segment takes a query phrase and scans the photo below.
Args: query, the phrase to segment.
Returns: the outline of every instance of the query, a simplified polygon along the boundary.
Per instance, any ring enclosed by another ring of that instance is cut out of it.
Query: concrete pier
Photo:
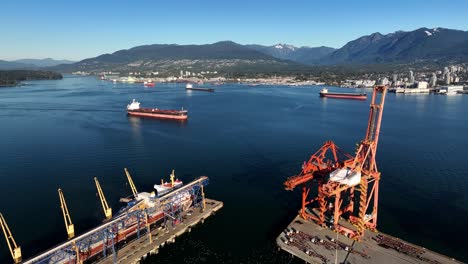
[[[279,248],[303,260],[307,263],[360,263],[364,264],[379,263],[393,264],[400,263],[441,264],[454,264],[463,263],[456,260],[386,234],[374,232],[366,230],[365,234],[362,240],[358,242],[335,232],[329,228],[320,226],[310,221],[306,221],[298,215],[277,238],[276,242]],[[345,224],[345,220],[340,219],[340,223]]]
[[[224,206],[222,202],[209,199],[205,199],[205,210],[201,211],[200,209],[196,208],[183,213],[183,221],[173,227],[169,226],[165,228],[156,228],[150,232],[151,234],[151,242],[148,234],[144,234],[140,238],[127,243],[124,247],[120,248],[116,253],[116,257],[110,252],[106,258],[97,261],[94,263],[107,264],[115,263],[130,264],[139,263],[142,258],[144,258],[150,254],[157,254],[160,247],[161,247],[168,243],[175,243],[178,237],[186,232],[190,232],[192,227],[205,220]]]

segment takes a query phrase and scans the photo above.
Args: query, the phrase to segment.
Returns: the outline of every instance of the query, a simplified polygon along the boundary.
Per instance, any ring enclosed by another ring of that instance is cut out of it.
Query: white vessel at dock
[[[160,196],[167,193],[172,190],[181,187],[183,184],[184,183],[180,180],[175,178],[175,172],[173,169],[170,176],[170,182],[164,182],[163,178],[162,180],[161,178],[161,184],[155,184],[154,187],[156,189],[158,196]]]
[[[464,87],[462,85],[458,85],[458,86],[453,85],[451,86],[444,86],[440,87],[436,93],[438,94],[447,95],[453,95],[458,94],[458,93],[463,91]]]

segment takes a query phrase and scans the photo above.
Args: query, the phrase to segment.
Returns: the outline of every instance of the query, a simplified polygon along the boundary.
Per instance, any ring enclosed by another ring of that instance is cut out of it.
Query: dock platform
[[[110,254],[106,257],[95,262],[95,263],[106,264],[120,263],[123,264],[133,264],[138,263],[144,258],[150,254],[157,254],[160,247],[162,247],[168,243],[174,243],[177,237],[187,232],[190,232],[192,227],[205,220],[223,207],[223,203],[222,202],[206,198],[205,201],[205,210],[201,211],[197,208],[192,209],[184,213],[182,217],[183,221],[173,227],[169,225],[168,227],[162,228],[156,228],[150,232],[151,234],[151,242],[149,236],[146,234],[137,239],[127,243],[124,247],[118,249],[115,255]]]
[[[355,241],[336,232],[329,228],[320,226],[313,222],[304,220],[299,214],[277,238],[276,242],[279,248],[303,260],[307,263],[351,263],[356,264],[384,263],[388,264],[399,263],[443,264],[454,264],[463,263],[456,260],[402,240],[379,232],[374,232],[366,230],[364,237],[360,242]],[[348,223],[344,220],[340,218],[340,223],[342,221]]]

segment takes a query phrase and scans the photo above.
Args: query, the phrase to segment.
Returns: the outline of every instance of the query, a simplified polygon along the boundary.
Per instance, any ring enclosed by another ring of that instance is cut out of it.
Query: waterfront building
[[[419,81],[417,84],[417,88],[420,89],[427,89],[428,87],[428,82],[424,81]]]

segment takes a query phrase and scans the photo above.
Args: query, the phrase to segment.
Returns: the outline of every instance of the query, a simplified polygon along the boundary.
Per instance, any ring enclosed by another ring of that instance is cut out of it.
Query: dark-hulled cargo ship
[[[191,85],[190,83],[186,85],[186,90],[190,91],[191,90],[198,91],[213,92],[216,90],[213,88],[194,88],[192,84]]]
[[[141,108],[140,106],[140,102],[139,102],[134,99],[133,100],[128,106],[127,104],[127,111],[128,115],[135,116],[146,117],[166,119],[183,120],[187,120],[188,118],[188,111],[183,109],[179,110],[163,110],[156,108]]]
[[[320,97],[334,98],[343,99],[349,99],[366,100],[367,98],[367,94],[363,93],[334,93],[328,92],[328,89],[324,88],[320,91]]]

